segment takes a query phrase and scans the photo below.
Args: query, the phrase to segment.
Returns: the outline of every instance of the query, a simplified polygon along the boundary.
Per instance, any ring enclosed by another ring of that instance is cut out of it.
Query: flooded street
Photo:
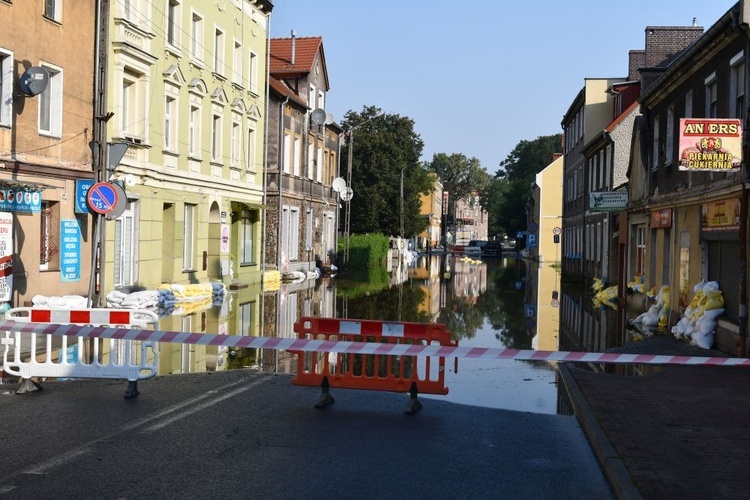
[[[248,289],[230,290],[223,302],[203,310],[178,312],[160,320],[159,328],[204,333],[219,333],[271,337],[295,338],[294,323],[302,316],[445,324],[460,347],[535,349],[556,349],[558,336],[557,317],[559,309],[538,307],[529,293],[532,289],[525,261],[507,257],[480,260],[452,255],[420,255],[411,262],[388,272],[384,269],[372,270],[363,276],[352,277],[334,276],[294,283],[282,283],[278,290],[264,291]],[[509,360],[482,360],[463,358],[457,360],[450,358],[445,362],[445,385],[450,390],[447,395],[423,394],[424,397],[477,406],[547,414],[556,414],[558,398],[554,362],[533,362]],[[221,347],[161,344],[160,373],[186,373],[251,367],[274,373],[297,373],[296,355],[284,351],[252,349],[227,350]]]

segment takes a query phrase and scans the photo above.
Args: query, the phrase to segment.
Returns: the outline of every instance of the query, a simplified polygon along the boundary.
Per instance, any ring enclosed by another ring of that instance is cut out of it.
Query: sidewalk
[[[729,499],[750,498],[750,487],[747,476],[750,455],[750,367],[683,366],[669,365],[654,368],[645,376],[627,376],[594,372],[566,363],[560,365],[560,372],[578,418],[604,471],[618,498],[673,499]],[[618,349],[613,352],[701,356],[727,356],[719,351],[696,348],[671,336],[658,336]]]

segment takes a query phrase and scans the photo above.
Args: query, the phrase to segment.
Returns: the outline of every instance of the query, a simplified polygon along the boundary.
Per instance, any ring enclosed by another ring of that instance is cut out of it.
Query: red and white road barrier
[[[333,341],[191,333],[187,332],[131,329],[63,324],[21,323],[13,321],[0,321],[0,331],[5,331],[65,336],[176,343],[244,348],[256,348],[282,350],[413,356],[436,356],[450,358],[493,359],[506,359],[536,361],[555,361],[630,364],[654,364],[750,366],[750,359],[714,357],[578,352],[522,350],[516,349],[382,343],[368,342]]]

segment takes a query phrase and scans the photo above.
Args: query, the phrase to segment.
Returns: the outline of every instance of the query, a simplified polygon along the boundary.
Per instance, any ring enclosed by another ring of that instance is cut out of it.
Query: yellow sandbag
[[[722,292],[719,290],[710,292],[705,296],[705,301],[703,305],[705,310],[720,309],[724,307],[724,301]]]

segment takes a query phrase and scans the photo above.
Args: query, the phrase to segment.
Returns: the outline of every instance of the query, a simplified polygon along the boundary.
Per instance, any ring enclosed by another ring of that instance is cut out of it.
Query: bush
[[[349,256],[348,269],[356,269],[382,267],[386,266],[389,247],[389,238],[381,234],[363,234],[361,235],[351,235],[349,242]],[[339,255],[343,256],[344,252],[345,242],[343,238],[338,241]]]

